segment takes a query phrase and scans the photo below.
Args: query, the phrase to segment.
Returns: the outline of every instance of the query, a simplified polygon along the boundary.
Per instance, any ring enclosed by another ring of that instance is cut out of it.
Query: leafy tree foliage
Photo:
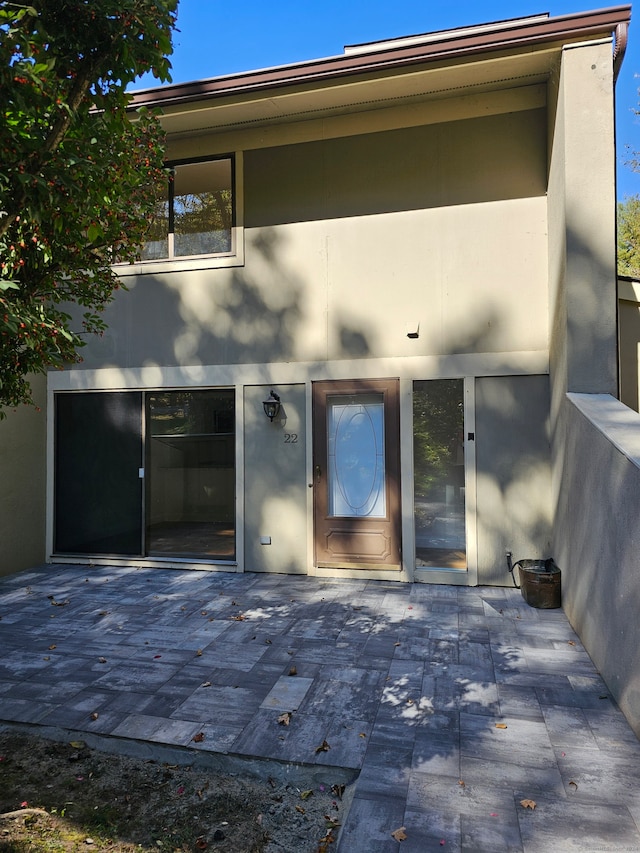
[[[133,261],[139,254],[158,193],[158,185],[168,180],[163,165],[163,137],[157,117],[145,112],[129,115],[126,87],[141,74],[151,70],[159,81],[170,81],[168,59],[178,0],[34,0],[28,5],[0,0],[0,305],[0,419],[5,413],[2,408],[32,401],[27,375],[80,360],[78,353],[88,334],[103,332],[102,311],[119,285],[111,261]],[[72,320],[73,305],[81,306],[82,320]]]
[[[640,196],[636,195],[627,198],[624,202],[619,202],[617,211],[618,215],[618,274],[636,277],[640,277]]]

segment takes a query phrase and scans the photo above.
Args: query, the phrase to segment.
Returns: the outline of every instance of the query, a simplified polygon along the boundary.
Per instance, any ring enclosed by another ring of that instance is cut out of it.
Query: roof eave
[[[318,84],[341,78],[396,69],[433,62],[469,57],[483,53],[528,48],[549,43],[577,41],[607,35],[615,35],[617,44],[626,40],[626,30],[631,17],[631,5],[625,5],[583,13],[548,18],[543,21],[538,19],[524,20],[520,26],[456,36],[455,30],[436,41],[384,49],[372,52],[347,54],[204,80],[143,90],[132,94],[130,108],[149,107],[167,107],[180,104],[302,84]]]

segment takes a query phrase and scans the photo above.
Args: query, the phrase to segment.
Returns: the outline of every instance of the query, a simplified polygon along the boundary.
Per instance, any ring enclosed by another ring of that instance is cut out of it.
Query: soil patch
[[[233,774],[102,752],[89,747],[82,741],[61,742],[46,739],[29,732],[8,729],[0,731],[0,853],[152,853],[195,852],[224,853],[323,853],[334,850],[343,813],[344,785],[318,786],[305,790],[272,778],[258,779],[248,774]]]

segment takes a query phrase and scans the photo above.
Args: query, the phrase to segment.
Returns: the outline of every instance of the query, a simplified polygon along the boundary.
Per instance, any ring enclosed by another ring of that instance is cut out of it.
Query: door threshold
[[[442,568],[433,568],[417,567],[414,571],[414,583],[426,583],[467,586],[476,585],[473,582],[467,569]]]

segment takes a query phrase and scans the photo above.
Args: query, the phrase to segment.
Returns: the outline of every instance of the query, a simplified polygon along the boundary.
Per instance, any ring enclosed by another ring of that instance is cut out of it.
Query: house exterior
[[[624,53],[630,6],[557,17],[536,16],[346,48],[341,56],[139,92],[132,104],[161,109],[172,174],[139,264],[116,266],[125,288],[104,314],[109,331],[86,346],[83,362],[48,378],[47,559],[53,562],[125,563],[468,585],[510,583],[504,556],[566,558],[557,510],[564,505],[568,394],[618,395],[615,225],[614,80]]]

